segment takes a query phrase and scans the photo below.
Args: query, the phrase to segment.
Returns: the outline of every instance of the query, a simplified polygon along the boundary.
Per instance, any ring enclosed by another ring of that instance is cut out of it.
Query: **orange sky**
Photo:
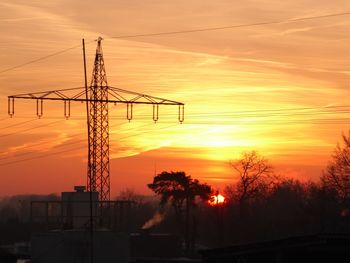
[[[160,107],[160,123],[152,123],[150,106],[137,106],[133,122],[125,121],[125,106],[110,107],[110,123],[112,195],[125,188],[132,188],[139,192],[148,193],[145,185],[150,182],[156,171],[184,170],[194,177],[221,188],[235,180],[227,163],[245,150],[257,150],[269,159],[279,173],[303,179],[317,180],[342,132],[348,130],[348,107],[337,107],[348,105],[350,77],[350,50],[349,46],[350,16],[342,16],[288,23],[185,34],[119,39],[111,38],[116,36],[173,31],[294,19],[350,11],[350,2],[343,0],[325,1],[298,0],[294,1],[250,0],[220,0],[182,0],[176,1],[150,0],[110,1],[53,0],[48,1],[0,0],[0,17],[1,39],[0,71],[79,44],[82,38],[90,41],[100,36],[104,37],[103,46],[108,82],[112,86],[144,93],[186,103],[186,119],[184,124],[177,124],[177,107]],[[7,95],[83,86],[83,73],[81,48],[75,48],[65,53],[0,74],[0,187],[0,196],[25,193],[49,193],[70,190],[75,184],[86,184],[86,141],[85,106],[79,103],[72,106],[72,119],[64,120],[62,103],[45,103],[44,119],[35,119],[35,101],[16,101],[16,116],[10,120],[7,115]],[[95,49],[95,42],[87,45],[88,71],[90,76]]]

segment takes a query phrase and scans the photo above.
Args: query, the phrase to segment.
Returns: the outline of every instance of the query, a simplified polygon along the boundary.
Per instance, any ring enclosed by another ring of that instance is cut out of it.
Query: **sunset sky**
[[[169,106],[160,107],[160,121],[154,125],[151,106],[136,106],[134,119],[128,123],[125,106],[110,106],[111,191],[113,197],[121,190],[129,188],[141,193],[150,193],[146,186],[157,172],[183,170],[193,177],[221,189],[235,180],[228,163],[238,157],[243,151],[256,150],[268,159],[279,174],[304,180],[317,180],[328,161],[336,144],[349,128],[350,101],[350,14],[281,23],[240,27],[213,31],[128,38],[119,38],[124,36],[272,22],[350,12],[350,2],[346,0],[302,0],[288,1],[266,0],[128,0],[52,0],[48,1],[30,0],[0,0],[0,82],[0,196],[30,193],[56,193],[73,189],[73,185],[86,184],[87,142],[85,112],[85,105],[80,103],[72,104],[72,116],[68,121],[63,118],[63,102],[44,102],[44,118],[38,119],[35,115],[35,101],[16,100],[14,119],[7,116],[7,95],[79,87],[84,86],[81,39],[85,38],[87,45],[88,76],[90,80],[96,44],[93,40],[101,36],[108,82],[111,86],[178,101],[185,102],[185,123],[179,124],[177,120],[177,108]],[[66,52],[49,56],[69,48]],[[50,57],[34,62],[46,56]]]

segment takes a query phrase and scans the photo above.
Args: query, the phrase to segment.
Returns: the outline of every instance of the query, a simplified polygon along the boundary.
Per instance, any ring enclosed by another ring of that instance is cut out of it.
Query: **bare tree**
[[[341,202],[348,204],[350,200],[350,130],[347,135],[342,134],[342,142],[337,144],[337,145],[332,156],[332,158],[322,176],[321,177],[321,181],[323,184],[323,186],[336,192]]]
[[[232,197],[239,203],[240,209],[241,214],[244,213],[245,207],[250,201],[263,196],[271,187],[273,183],[276,178],[273,172],[272,166],[269,165],[268,160],[261,156],[255,151],[252,151],[243,153],[241,158],[237,160],[230,162],[230,164],[233,169],[238,180],[236,184],[232,186],[227,188],[226,191]]]

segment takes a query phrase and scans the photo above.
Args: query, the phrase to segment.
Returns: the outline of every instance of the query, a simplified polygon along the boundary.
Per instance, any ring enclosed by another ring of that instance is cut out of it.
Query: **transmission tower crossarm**
[[[100,100],[100,102],[116,103],[120,103],[147,104],[170,105],[184,105],[184,103],[157,97],[135,92],[112,87],[108,87],[108,94],[112,97],[107,100]],[[53,91],[38,92],[23,94],[12,95],[8,96],[8,99],[29,99],[52,100],[63,100],[78,101],[82,102],[87,101],[92,101],[92,99],[87,99],[86,96],[85,88],[70,88],[72,89],[51,90]],[[69,94],[64,92],[71,92],[75,91],[78,93]],[[125,97],[125,95],[129,95],[130,98]],[[130,97],[131,94],[134,97]]]
[[[153,96],[148,95],[136,92],[126,90],[114,87],[109,87],[109,91],[114,91],[112,92],[114,93],[111,92],[110,95],[117,95],[116,98],[118,98],[118,96],[123,96],[119,93],[130,94],[128,95],[133,95],[136,97],[134,97],[128,101],[129,100],[125,100],[125,103],[134,103],[153,104],[173,105],[184,105],[184,103],[171,100]],[[142,98],[146,100],[142,101]],[[138,101],[141,100],[140,102]]]
[[[86,97],[86,89],[82,86],[77,88],[61,89],[42,92],[35,92],[24,94],[20,94],[8,96],[8,112],[10,116],[14,116],[14,99],[29,99],[37,101],[39,111],[37,111],[38,118],[43,115],[43,109],[42,105],[44,100],[59,101],[64,101],[64,116],[67,118],[71,115],[66,113],[70,111],[70,101],[83,102],[96,102],[96,99]],[[184,103],[153,96],[136,92],[113,87],[108,87],[107,92],[109,96],[107,99],[101,98],[97,99],[99,103],[108,103],[133,105],[134,104],[140,104],[157,105],[157,113],[159,105],[175,105],[179,106],[179,121],[183,123],[183,113]],[[128,111],[132,110],[132,106],[128,106]],[[129,112],[127,119],[131,120]],[[87,90],[90,92],[91,87]]]

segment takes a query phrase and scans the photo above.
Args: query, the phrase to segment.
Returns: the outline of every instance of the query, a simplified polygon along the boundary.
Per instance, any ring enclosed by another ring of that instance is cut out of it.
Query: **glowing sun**
[[[210,199],[209,198],[208,203],[212,206],[220,205],[224,203],[225,201],[225,197],[223,195],[219,194],[215,195],[212,195]]]

